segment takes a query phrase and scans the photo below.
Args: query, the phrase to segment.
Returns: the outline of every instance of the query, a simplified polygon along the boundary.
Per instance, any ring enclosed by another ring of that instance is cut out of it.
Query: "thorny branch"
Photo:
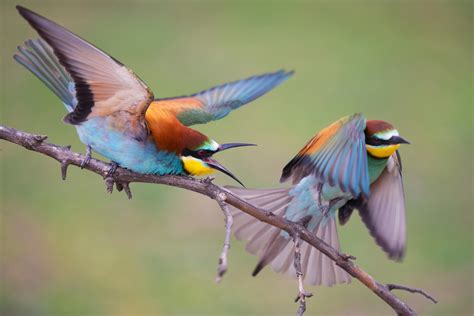
[[[221,203],[231,205],[263,222],[284,230],[294,237],[296,232],[300,239],[308,243],[336,262],[339,266],[361,282],[390,306],[397,315],[411,316],[416,315],[415,311],[390,291],[394,289],[405,290],[411,292],[427,294],[420,290],[392,284],[385,285],[377,281],[366,272],[353,263],[351,256],[345,255],[336,250],[307,230],[303,224],[293,222],[251,204],[221,187],[207,181],[199,180],[187,177],[173,176],[141,175],[119,167],[112,175],[108,175],[110,168],[109,164],[96,159],[92,159],[84,168],[98,174],[107,179],[107,189],[111,193],[114,183],[119,191],[123,189],[131,197],[130,190],[128,184],[132,182],[151,183],[163,184],[178,187],[205,195]],[[71,151],[70,146],[60,146],[46,142],[47,136],[29,134],[15,129],[0,125],[0,138],[23,147],[46,155],[60,162],[62,175],[65,180],[68,165],[74,165],[80,167],[86,157],[78,153]],[[227,222],[226,227],[231,226]],[[424,295],[431,299],[429,295]]]

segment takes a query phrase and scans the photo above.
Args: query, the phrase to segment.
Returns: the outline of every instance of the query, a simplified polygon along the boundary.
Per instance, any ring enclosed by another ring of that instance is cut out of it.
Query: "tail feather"
[[[269,265],[277,272],[296,277],[296,272],[293,264],[294,256],[294,246],[290,237],[277,228],[262,222],[233,207],[231,209],[234,219],[235,235],[238,239],[247,241],[246,250],[260,258],[260,259],[252,274],[255,277],[265,266]],[[305,281],[313,285],[325,285],[330,286],[337,283],[350,283],[350,276],[329,258],[318,250],[304,242],[300,246],[301,256],[301,263]],[[274,213],[280,216],[284,216],[288,206],[293,198],[289,193],[292,188],[276,189],[260,189],[256,190],[230,187],[228,189],[251,203]],[[313,229],[314,234],[338,250],[340,248],[335,219],[331,217],[325,221],[320,221]]]
[[[24,46],[18,46],[18,52],[13,56],[15,60],[26,68],[42,81],[45,85],[57,95],[65,105],[68,111],[71,112],[77,103],[74,87],[74,82],[63,66],[61,66],[58,60],[47,43],[40,39],[26,41]]]

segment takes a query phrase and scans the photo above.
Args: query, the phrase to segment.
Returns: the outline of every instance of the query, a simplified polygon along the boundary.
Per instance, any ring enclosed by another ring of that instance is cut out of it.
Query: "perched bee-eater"
[[[360,216],[379,246],[394,260],[399,260],[403,257],[405,249],[405,207],[401,160],[398,151],[400,144],[408,143],[390,123],[377,120],[366,120],[360,113],[339,120],[321,131],[307,143],[293,159],[284,167],[280,182],[292,179],[292,186],[288,188],[272,189],[250,189],[228,188],[233,192],[247,200],[251,203],[293,221],[307,220],[307,228],[333,247],[339,250],[339,243],[335,219],[337,210],[340,224],[344,225],[349,219],[354,209],[358,209]],[[257,220],[238,210],[233,208],[235,234],[239,239],[248,240],[246,248],[249,252],[261,257],[253,273],[254,276],[269,263],[275,271],[297,276],[293,265],[293,245],[291,238],[286,232]],[[302,271],[307,282],[314,285],[330,285],[350,282],[350,276],[330,259],[312,246],[305,243],[301,245],[301,257]]]
[[[279,71],[221,85],[189,96],[161,99],[155,99],[152,92],[139,77],[117,60],[59,25],[21,6],[16,6],[19,12],[39,34],[42,39],[28,40],[13,58],[33,73],[61,99],[69,113],[65,116],[64,121],[75,126],[81,141],[87,145],[87,157],[83,164],[89,163],[91,150],[99,153],[113,162],[111,172],[118,165],[139,173],[191,175],[204,175],[216,170],[220,170],[238,181],[233,174],[211,157],[217,152],[234,147],[252,145],[242,143],[220,144],[188,126],[205,123],[225,117],[229,112],[256,99],[271,90],[291,76],[292,72]]]

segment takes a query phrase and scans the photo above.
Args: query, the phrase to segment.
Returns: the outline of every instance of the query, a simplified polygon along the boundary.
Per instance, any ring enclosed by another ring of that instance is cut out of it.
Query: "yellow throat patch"
[[[366,143],[366,148],[369,153],[373,156],[379,158],[387,158],[391,156],[400,146],[400,144],[389,145],[385,146],[377,146],[367,145]]]
[[[184,167],[184,168],[189,174],[197,176],[206,175],[214,172],[214,169],[208,166],[202,161],[193,157],[185,156],[184,155],[181,159],[183,163]]]

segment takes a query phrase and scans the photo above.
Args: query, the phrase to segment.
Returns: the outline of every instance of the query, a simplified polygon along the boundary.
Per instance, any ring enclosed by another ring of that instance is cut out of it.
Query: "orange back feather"
[[[180,155],[185,148],[194,149],[208,139],[208,137],[197,131],[183,125],[176,117],[182,110],[192,108],[199,106],[199,103],[194,104],[193,102],[181,103],[171,100],[156,100],[151,103],[146,112],[145,116],[148,126],[157,145],[160,150],[165,150]]]
[[[315,153],[322,145],[326,143],[328,139],[332,137],[340,128],[343,123],[345,122],[341,119],[337,121],[326,127],[320,131],[301,149],[298,154],[300,156],[305,155],[311,155]]]

